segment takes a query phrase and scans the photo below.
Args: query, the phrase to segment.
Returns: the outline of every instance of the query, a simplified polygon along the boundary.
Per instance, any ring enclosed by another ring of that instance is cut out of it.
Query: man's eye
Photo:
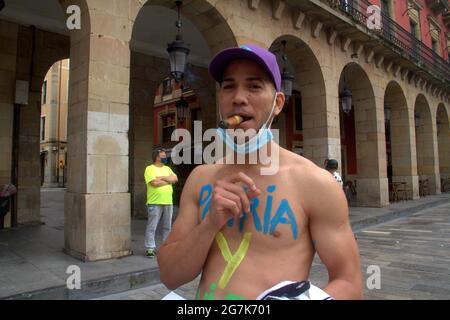
[[[221,87],[224,89],[231,89],[235,86],[232,84],[226,84]]]
[[[251,84],[250,87],[252,90],[256,90],[261,89],[261,85],[257,84]]]

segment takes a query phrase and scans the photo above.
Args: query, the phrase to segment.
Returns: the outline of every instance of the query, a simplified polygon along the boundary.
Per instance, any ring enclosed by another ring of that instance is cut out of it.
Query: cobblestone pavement
[[[364,277],[365,299],[450,299],[450,205],[449,203],[380,225],[369,227],[356,234],[361,256],[361,269]],[[163,284],[155,285],[103,297],[99,299],[151,300],[160,299],[170,292]],[[316,255],[311,271],[310,280],[322,288],[327,282],[327,273],[325,267]],[[199,277],[196,280],[181,287],[174,292],[188,299],[194,299]],[[380,271],[380,289],[373,288],[376,283],[373,272],[378,266]]]

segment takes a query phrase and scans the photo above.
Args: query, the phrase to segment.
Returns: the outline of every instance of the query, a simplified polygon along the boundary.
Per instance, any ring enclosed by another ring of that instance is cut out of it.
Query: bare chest
[[[307,219],[302,204],[301,192],[291,183],[287,183],[282,179],[275,181],[259,181],[255,180],[255,183],[261,191],[261,195],[250,200],[250,213],[242,212],[242,216],[238,219],[234,219],[230,218],[222,231],[225,234],[240,237],[236,234],[250,232],[256,237],[263,241],[262,236],[270,236],[270,239],[276,238],[280,241],[288,243],[296,241],[306,229],[307,223]],[[211,201],[213,192],[213,182],[203,184],[198,191],[198,200],[199,210],[198,214],[199,220],[203,220],[210,212]]]

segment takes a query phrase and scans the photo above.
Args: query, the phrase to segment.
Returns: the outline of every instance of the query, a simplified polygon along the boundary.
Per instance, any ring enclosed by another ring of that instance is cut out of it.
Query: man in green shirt
[[[146,167],[144,174],[144,178],[147,186],[147,197],[148,219],[145,237],[146,256],[151,258],[155,256],[156,245],[155,242],[155,235],[156,229],[161,218],[162,218],[163,230],[163,242],[167,238],[171,230],[171,226],[173,209],[173,202],[172,198],[173,190],[172,184],[177,183],[178,181],[177,177],[171,169],[171,168],[165,165],[167,163],[167,159],[165,151],[161,149],[157,149],[153,151],[152,156],[153,164]]]

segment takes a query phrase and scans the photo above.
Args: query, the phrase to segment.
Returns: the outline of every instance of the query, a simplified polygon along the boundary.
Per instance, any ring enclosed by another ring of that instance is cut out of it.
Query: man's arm
[[[253,180],[244,174],[240,173],[219,180],[214,183],[209,212],[201,222],[198,217],[199,203],[197,192],[202,177],[206,177],[212,175],[207,166],[199,166],[191,173],[184,186],[180,201],[179,215],[168,238],[162,246],[157,256],[160,269],[160,279],[169,289],[174,290],[183,284],[193,280],[202,270],[216,234],[230,218],[238,219],[244,209],[249,214],[250,206],[250,198],[257,196],[261,192],[254,184]],[[245,192],[242,184],[246,185],[250,191]]]
[[[176,175],[174,174],[170,174],[172,175],[166,176],[158,177],[162,180],[168,183],[169,184],[174,184],[178,182],[178,179]]]
[[[358,248],[350,225],[348,207],[345,196],[339,185],[332,176],[320,169],[315,179],[314,188],[311,189],[309,205],[307,209],[309,214],[310,222],[309,226],[312,239],[315,244],[315,248],[321,260],[327,268],[329,276],[329,281],[324,290],[335,299],[362,299],[362,279]]]
[[[162,179],[160,178],[162,177],[158,177],[153,179],[148,183],[154,187],[158,187],[163,186],[169,184],[168,182]]]
[[[198,177],[202,166],[195,168],[188,178],[183,189],[180,201],[179,213],[169,236],[160,249],[157,255],[158,262],[160,270],[160,279],[171,291],[183,284],[191,281],[199,275],[202,269],[215,236],[218,231],[209,224],[209,213],[203,221],[198,221],[198,200],[196,194]]]

